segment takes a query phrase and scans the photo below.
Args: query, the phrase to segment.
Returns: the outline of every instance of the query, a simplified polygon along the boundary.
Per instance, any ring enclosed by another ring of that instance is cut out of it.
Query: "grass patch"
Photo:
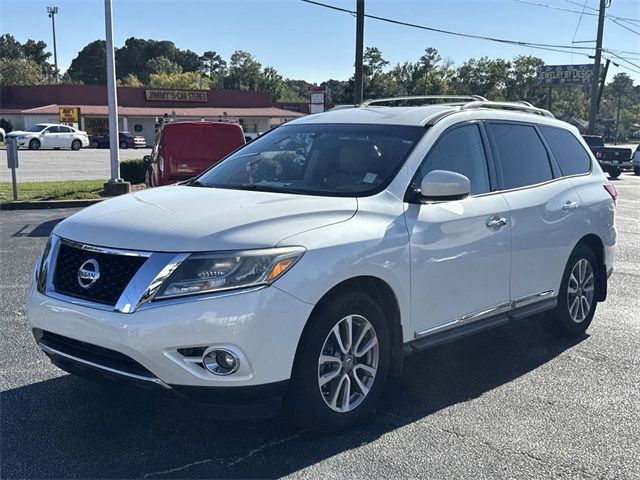
[[[100,194],[103,188],[104,180],[69,180],[67,181],[28,182],[18,183],[17,187],[18,195],[18,200],[60,200],[83,199],[94,199],[101,198]],[[13,201],[13,194],[11,182],[0,182],[0,202],[4,202]]]

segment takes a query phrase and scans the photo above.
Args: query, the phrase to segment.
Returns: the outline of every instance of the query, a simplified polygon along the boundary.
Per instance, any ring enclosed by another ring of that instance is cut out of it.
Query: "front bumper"
[[[115,352],[130,358],[150,373],[132,377],[129,372],[104,362],[98,357],[88,357],[46,342],[39,342],[54,363],[71,372],[107,378],[127,380],[159,389],[184,393],[202,387],[219,393],[246,387],[251,390],[269,389],[268,385],[283,385],[290,377],[297,346],[305,324],[314,305],[302,302],[273,286],[246,292],[205,297],[195,297],[189,301],[170,303],[157,302],[155,306],[129,314],[97,309],[43,295],[32,285],[27,303],[27,315],[38,341],[39,330]],[[204,369],[191,357],[184,356],[177,350],[195,347],[217,347],[232,350],[240,359],[240,367],[236,373],[228,376],[217,376]]]

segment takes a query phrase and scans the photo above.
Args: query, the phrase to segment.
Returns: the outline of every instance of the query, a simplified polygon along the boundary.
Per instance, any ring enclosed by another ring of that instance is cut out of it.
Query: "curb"
[[[83,208],[105,200],[101,198],[99,199],[69,200],[39,201],[11,201],[3,203],[0,203],[0,210],[29,210],[52,209],[75,208]]]

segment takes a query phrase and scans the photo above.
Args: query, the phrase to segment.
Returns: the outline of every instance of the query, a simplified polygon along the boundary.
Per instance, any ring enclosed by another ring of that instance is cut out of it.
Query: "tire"
[[[611,179],[616,179],[620,176],[622,172],[620,168],[611,168],[610,170],[609,168],[608,174]]]
[[[71,149],[75,151],[80,150],[82,146],[82,144],[80,140],[73,140],[71,144]]]
[[[129,147],[127,142],[126,141],[122,141],[121,143],[120,141],[120,148],[123,149],[127,149]]]
[[[99,142],[95,141],[92,142],[92,146],[95,150],[96,149],[100,148],[100,146]]]
[[[354,291],[339,294],[318,306],[310,317],[298,347],[289,390],[285,399],[285,410],[298,426],[316,431],[337,432],[346,430],[368,419],[382,392],[389,368],[390,358],[389,329],[382,310],[373,298],[364,293]],[[347,329],[351,324],[351,346],[348,345]],[[342,336],[344,349],[337,340],[337,334]],[[325,356],[325,361],[321,362],[321,355]]]
[[[634,173],[636,176],[640,176],[640,166],[635,166],[634,169]]]
[[[37,139],[31,139],[29,142],[28,146],[29,150],[36,150],[40,149],[41,145],[41,142]]]
[[[592,250],[587,245],[578,245],[572,253],[565,268],[558,298],[558,303],[555,309],[542,315],[541,325],[550,333],[556,336],[567,338],[574,338],[583,335],[591,323],[596,310],[597,296],[601,280],[597,260]],[[585,299],[583,304],[578,307],[576,301],[580,302],[584,300],[575,300],[578,296]],[[585,272],[583,277],[581,272]]]

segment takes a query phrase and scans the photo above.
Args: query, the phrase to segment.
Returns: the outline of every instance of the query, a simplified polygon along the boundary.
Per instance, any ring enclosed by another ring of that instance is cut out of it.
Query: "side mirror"
[[[470,180],[465,176],[456,172],[441,170],[434,170],[427,174],[423,179],[421,183],[421,199],[428,200],[458,200],[467,197],[470,193]]]
[[[153,161],[152,160],[150,155],[147,155],[143,156],[143,162],[147,164],[149,164]]]

